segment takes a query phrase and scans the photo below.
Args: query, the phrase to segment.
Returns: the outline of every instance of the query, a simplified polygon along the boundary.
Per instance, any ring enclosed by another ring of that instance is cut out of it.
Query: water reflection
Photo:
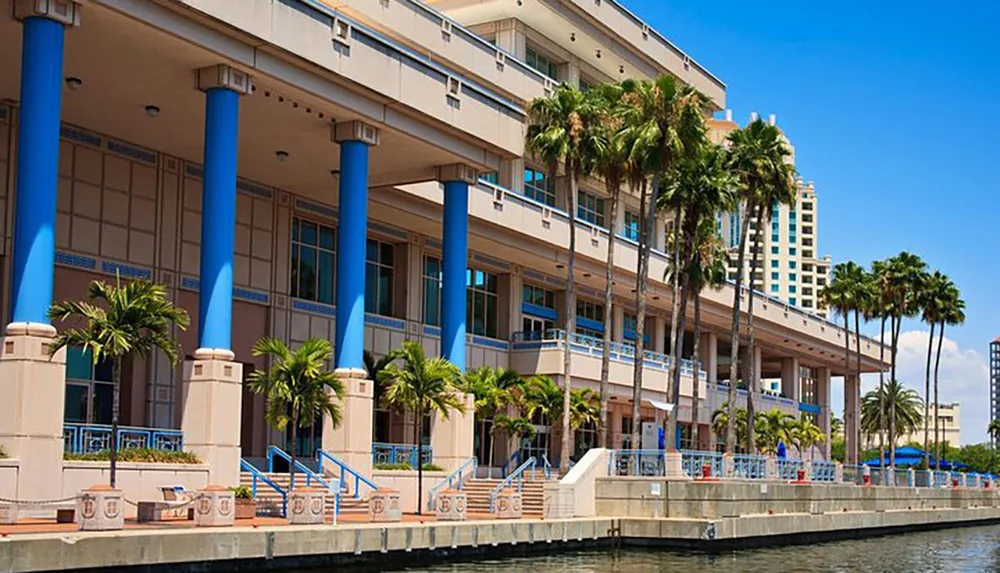
[[[720,554],[708,554],[655,550],[627,549],[617,556],[605,551],[577,552],[544,556],[472,561],[399,569],[410,573],[464,573],[469,572],[494,573],[523,571],[527,573],[552,573],[561,572],[601,573],[614,572],[637,573],[672,572],[697,573],[709,572],[742,573],[798,572],[842,573],[935,573],[1000,571],[1000,527],[989,527],[957,529],[889,536],[865,540],[835,542],[804,546],[750,550]]]

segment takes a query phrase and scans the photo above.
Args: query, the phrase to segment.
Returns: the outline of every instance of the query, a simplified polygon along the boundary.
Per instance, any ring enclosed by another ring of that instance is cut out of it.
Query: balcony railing
[[[373,465],[400,464],[407,464],[412,468],[417,469],[416,456],[417,448],[413,445],[405,444],[373,443],[372,448],[372,461]],[[422,453],[422,465],[426,465],[432,463],[433,459],[433,450],[431,446],[426,445],[421,447]]]
[[[139,449],[144,448],[168,451],[183,451],[183,435],[181,430],[119,426],[117,437],[117,446],[118,450],[127,449]],[[96,453],[111,448],[112,426],[87,424],[65,423],[64,428],[64,449],[65,453],[80,454]]]

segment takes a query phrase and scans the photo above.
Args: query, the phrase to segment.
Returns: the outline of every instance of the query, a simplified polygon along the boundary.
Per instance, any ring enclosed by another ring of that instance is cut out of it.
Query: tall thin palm
[[[576,224],[579,178],[587,168],[587,159],[593,156],[590,151],[596,133],[587,127],[596,122],[594,109],[583,93],[564,84],[557,87],[553,96],[534,99],[528,106],[529,121],[526,146],[529,151],[547,164],[550,177],[554,177],[560,165],[568,179],[567,205],[570,217],[568,254],[566,267],[567,279],[565,302],[565,329],[567,337],[571,337],[575,330],[575,274]],[[569,393],[565,397],[561,453],[561,470],[567,470],[570,453],[569,410]],[[563,354],[564,366],[564,383],[567,390],[571,387],[571,355],[569,340],[567,339]]]
[[[965,322],[965,302],[961,298],[958,288],[949,280],[945,290],[944,300],[939,318],[939,335],[934,368],[934,420],[935,456],[937,469],[940,469],[940,445],[941,441],[939,430],[939,373],[945,326],[956,326]]]
[[[869,278],[867,318],[880,321],[879,340],[880,355],[879,360],[879,384],[878,389],[880,393],[885,391],[885,339],[886,323],[890,316],[892,307],[891,292],[889,285],[889,265],[887,260],[877,260],[872,263]],[[887,434],[888,420],[884,410],[879,410],[877,414],[878,432],[880,451],[884,451],[886,445],[884,441]],[[884,466],[885,456],[879,455],[879,466]]]
[[[645,337],[646,297],[649,257],[662,177],[674,168],[679,158],[696,152],[705,138],[704,110],[708,101],[705,96],[690,86],[680,86],[673,76],[662,76],[651,82],[626,80],[623,84],[623,112],[624,126],[622,133],[627,151],[627,164],[626,177],[633,190],[640,190],[640,225],[635,294],[636,320],[635,355],[642,357]],[[644,360],[636,360],[633,368],[632,443],[639,444]]]
[[[412,341],[404,341],[399,353],[402,364],[392,362],[380,375],[381,381],[386,384],[385,399],[388,404],[413,411],[415,415],[414,434],[414,445],[418,452],[418,498],[417,513],[421,514],[423,505],[422,482],[424,464],[420,452],[423,441],[424,415],[438,415],[444,419],[448,419],[453,411],[464,413],[465,407],[458,394],[457,388],[461,375],[457,367],[446,359],[440,357],[426,358],[421,345]]]
[[[255,370],[248,375],[249,391],[266,397],[266,419],[271,426],[280,431],[290,426],[290,487],[294,488],[295,483],[297,444],[297,430],[312,425],[316,419],[324,416],[328,416],[334,429],[342,422],[341,407],[331,399],[331,394],[342,400],[345,392],[343,382],[326,367],[333,355],[333,347],[328,340],[316,338],[305,341],[302,345],[293,351],[282,340],[264,337],[258,340],[252,350],[253,356],[268,356],[270,364],[267,369]]]
[[[141,280],[122,283],[119,277],[114,285],[99,281],[91,282],[88,289],[88,301],[67,301],[54,304],[47,313],[52,321],[78,320],[85,322],[82,327],[65,329],[56,336],[49,347],[50,356],[66,346],[76,346],[91,351],[94,365],[103,360],[110,360],[112,364],[112,438],[109,442],[110,464],[109,486],[116,487],[117,469],[118,434],[122,364],[125,358],[130,356],[147,357],[157,349],[174,365],[181,356],[180,346],[174,341],[171,331],[173,325],[183,330],[189,326],[189,318],[185,310],[176,307],[167,299],[165,286]]]
[[[747,408],[749,418],[753,419],[757,389],[756,368],[753,355],[754,333],[753,326],[754,278],[760,246],[761,230],[770,219],[772,204],[794,204],[797,198],[794,167],[790,161],[792,153],[786,141],[777,127],[758,119],[752,122],[745,128],[732,132],[728,137],[733,168],[739,177],[744,207],[744,218],[739,247],[733,309],[732,345],[729,402],[731,408],[735,407],[736,392],[735,385],[739,362],[740,312],[742,293],[742,279],[749,222],[752,217],[758,222],[758,231],[754,236],[749,280],[747,318],[748,356],[747,381]],[[749,424],[747,433],[748,451],[754,454],[753,424]],[[735,439],[735,432],[731,431],[727,433],[727,449],[731,449],[732,443]],[[736,418],[730,416],[731,424]]]
[[[927,404],[931,404],[931,372],[933,360],[933,352],[935,332],[938,323],[942,318],[944,307],[947,303],[948,289],[950,285],[949,279],[938,270],[932,274],[926,275],[920,286],[918,294],[918,304],[920,308],[921,318],[929,327],[929,332],[925,368],[925,389],[924,396]],[[923,468],[930,468],[930,411],[924,415],[924,455]],[[935,430],[935,440],[937,435]]]

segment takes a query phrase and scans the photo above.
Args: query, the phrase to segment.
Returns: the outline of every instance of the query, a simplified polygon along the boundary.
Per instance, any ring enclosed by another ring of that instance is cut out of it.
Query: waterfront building
[[[952,403],[939,403],[937,412],[940,441],[954,447],[961,447],[960,402]],[[924,427],[921,423],[920,428],[908,435],[901,436],[896,442],[900,445],[911,443],[923,444],[924,436]],[[930,442],[934,442],[934,410],[933,403],[924,415],[930,429]]]
[[[1000,419],[1000,336],[991,342],[989,347],[990,387],[990,422]],[[995,446],[997,443],[997,438],[991,435],[990,440]]]
[[[187,360],[174,369],[160,355],[126,364],[122,386],[124,442],[190,449],[204,461],[214,483],[236,484],[241,458],[261,458],[271,443],[311,456],[321,446],[363,475],[371,473],[374,443],[406,443],[412,435],[412,417],[374,410],[362,351],[381,356],[408,338],[464,369],[490,364],[596,389],[600,375],[600,335],[609,327],[616,345],[611,368],[611,428],[617,447],[626,446],[631,419],[634,312],[628,279],[615,284],[612,324],[603,324],[602,279],[608,240],[617,243],[617,276],[635,274],[637,198],[626,193],[620,219],[611,222],[603,184],[591,178],[580,185],[580,210],[571,217],[565,212],[565,179],[524,155],[525,105],[563,82],[583,87],[617,79],[673,74],[711,97],[710,113],[725,109],[726,84],[613,0],[449,0],[445,1],[167,0],[160,2],[0,0],[0,315],[7,326],[0,363],[0,439],[17,471],[0,473],[0,496],[54,499],[69,489],[62,451],[106,445],[110,409],[109,370],[79,348],[47,359],[46,344],[55,331],[45,314],[53,300],[83,299],[91,279],[142,278],[166,284],[172,301],[191,312],[193,327],[177,334]],[[843,375],[845,337],[853,353],[854,336],[826,319],[774,299],[763,299],[756,307],[755,363],[761,379],[780,379],[780,395],[761,395],[758,408],[810,413],[829,432],[831,378]],[[345,383],[344,424],[336,430],[319,421],[294,444],[266,427],[263,400],[240,387],[248,373],[267,364],[250,353],[254,341],[266,335],[297,343],[314,336],[335,341],[335,367]],[[699,403],[692,403],[693,362],[683,362],[679,440],[684,447],[711,448],[709,418],[726,399],[732,288],[704,292]],[[665,400],[670,292],[664,281],[666,218],[657,219],[651,263],[642,416],[652,421]],[[448,470],[473,454],[479,428],[469,415],[429,420],[434,461]],[[577,332],[561,333],[569,224],[577,225]],[[880,369],[878,342],[865,337],[860,344],[864,372]],[[554,453],[558,437],[541,432],[528,451]],[[856,376],[846,377],[848,412],[858,412]],[[592,427],[577,433],[578,451],[594,441]],[[703,425],[703,443],[690,443],[691,424]],[[573,352],[573,372],[562,372],[562,352]],[[500,442],[497,460],[510,454]],[[685,357],[693,350],[688,330]]]

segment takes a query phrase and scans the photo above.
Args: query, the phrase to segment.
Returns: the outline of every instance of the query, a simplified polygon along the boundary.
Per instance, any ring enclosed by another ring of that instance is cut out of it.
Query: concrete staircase
[[[467,493],[469,514],[490,514],[490,502],[489,498],[490,492],[503,480],[497,479],[477,479],[468,480],[462,488]],[[522,512],[524,516],[541,517],[544,512],[544,485],[548,480],[541,476],[536,475],[536,479],[525,478],[522,488]]]
[[[280,516],[282,507],[282,499],[280,494],[264,482],[258,480],[257,489],[258,514]],[[369,510],[367,498],[363,495],[355,499],[351,493],[341,493],[340,515],[367,515]],[[261,472],[279,487],[288,492],[289,480],[289,473],[271,473]],[[331,522],[334,510],[334,498],[331,494],[327,499],[326,508],[327,520]],[[249,472],[243,471],[241,475],[241,484],[252,488],[253,480],[253,475]],[[295,482],[298,487],[304,486],[306,476],[300,473],[296,473]]]

